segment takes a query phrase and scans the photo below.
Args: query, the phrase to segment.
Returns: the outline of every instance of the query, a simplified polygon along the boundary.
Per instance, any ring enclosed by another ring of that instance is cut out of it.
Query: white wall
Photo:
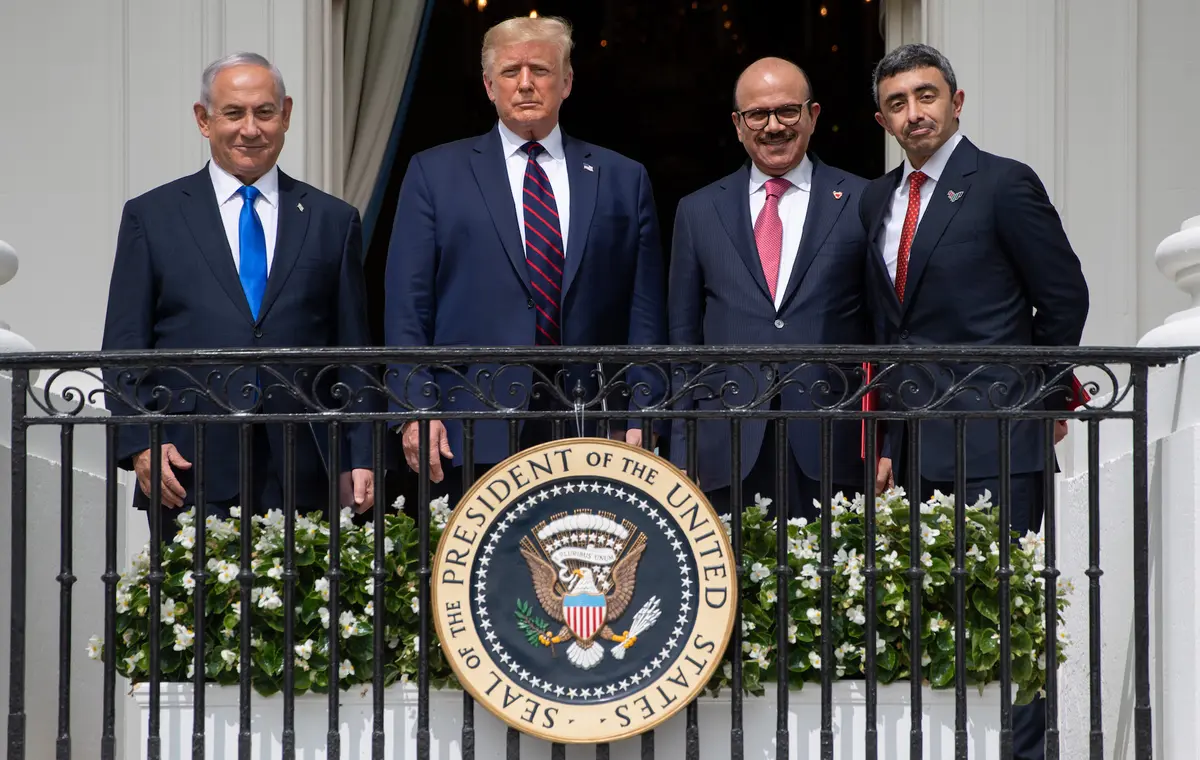
[[[41,351],[99,349],[117,230],[124,201],[149,189],[200,168],[209,155],[194,123],[191,106],[198,99],[200,74],[206,64],[229,51],[252,50],[266,55],[278,65],[297,104],[279,165],[292,175],[323,187],[327,174],[324,136],[330,131],[327,95],[332,81],[323,72],[334,0],[0,0],[0,104],[0,168],[0,237],[13,245],[22,259],[19,279],[4,290],[5,318]]]

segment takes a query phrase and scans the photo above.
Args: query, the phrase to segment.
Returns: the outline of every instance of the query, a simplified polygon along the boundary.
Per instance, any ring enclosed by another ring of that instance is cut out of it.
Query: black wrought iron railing
[[[454,456],[465,491],[478,475],[476,449],[501,425],[510,455],[522,449],[522,425],[543,420],[552,439],[584,433],[607,438],[612,425],[641,427],[643,446],[657,447],[695,478],[705,431],[727,425],[730,471],[741,472],[743,427],[764,422],[775,443],[775,552],[774,663],[758,675],[778,682],[775,757],[789,756],[789,683],[798,677],[790,662],[793,584],[798,581],[788,524],[789,423],[810,420],[820,454],[819,501],[828,508],[834,501],[834,427],[850,421],[862,432],[863,549],[866,727],[860,738],[869,759],[878,757],[877,689],[882,655],[874,645],[883,619],[881,582],[886,569],[877,550],[875,455],[885,438],[905,453],[896,480],[919,488],[925,446],[950,431],[954,494],[965,494],[980,440],[995,442],[999,526],[1010,525],[1014,469],[1015,439],[1038,442],[1040,471],[1055,472],[1055,421],[1075,418],[1087,437],[1089,548],[1088,591],[1090,758],[1104,757],[1101,687],[1100,424],[1115,419],[1133,426],[1133,488],[1128,501],[1133,524],[1135,745],[1138,759],[1151,758],[1147,432],[1147,379],[1150,368],[1179,361],[1185,353],[1167,350],[798,346],[794,347],[474,348],[31,354],[0,357],[0,370],[11,374],[12,460],[8,758],[27,758],[26,668],[29,565],[28,433],[36,426],[58,427],[61,465],[57,756],[71,757],[72,675],[79,643],[72,640],[74,522],[73,457],[78,426],[105,426],[107,444],[103,648],[104,687],[99,757],[117,757],[117,699],[130,672],[149,685],[149,724],[144,757],[163,757],[159,719],[164,657],[172,657],[163,619],[164,547],[151,540],[144,582],[148,591],[145,668],[118,661],[118,606],[126,591],[117,554],[119,524],[140,517],[117,499],[131,429],[143,436],[150,453],[149,504],[163,499],[161,443],[189,435],[195,503],[205,505],[217,443],[237,446],[236,478],[242,495],[256,490],[256,428],[275,425],[282,450],[282,648],[277,674],[255,670],[251,623],[256,610],[252,498],[239,498],[243,519],[238,537],[240,758],[250,757],[255,678],[277,678],[283,697],[283,758],[295,758],[295,691],[309,676],[298,660],[294,613],[305,593],[296,556],[298,508],[315,500],[297,489],[297,441],[316,442],[329,490],[317,500],[328,508],[328,619],[336,631],[344,577],[338,479],[347,457],[363,456],[343,442],[355,435],[366,445],[380,503],[395,497],[384,486],[406,470],[395,426],[415,421],[418,443],[414,519],[417,608],[413,632],[419,637],[417,758],[430,757],[430,681],[438,677],[430,608],[431,555],[438,528],[431,522],[430,444],[433,421],[458,420],[463,446]],[[968,499],[953,502],[953,666],[936,677],[956,694],[954,758],[967,758],[969,643]],[[1060,523],[1053,476],[1042,479],[1044,560],[1044,708],[1046,758],[1060,758],[1056,541]],[[899,568],[911,609],[906,634],[891,642],[907,650],[911,703],[910,757],[923,757],[922,707],[923,659],[923,588],[932,570],[921,563],[923,518],[914,493],[907,513],[909,565]],[[400,674],[380,666],[389,659],[387,586],[398,581],[389,569],[389,517],[379,505],[363,519],[371,524],[374,718],[370,756],[384,758],[384,688]],[[820,757],[834,758],[835,615],[832,580],[838,563],[831,519],[822,519],[819,532],[820,666],[808,674],[821,686]],[[205,756],[205,691],[212,648],[203,620],[214,570],[206,554],[208,524],[197,515],[193,522],[194,640],[187,642],[193,664],[194,757]],[[996,565],[998,650],[993,662],[1000,689],[1000,757],[1012,758],[1014,705],[1013,570],[1010,542],[999,539]],[[729,747],[700,747],[697,702],[686,708],[686,757],[742,757],[745,664],[740,609],[729,646],[732,733]],[[340,745],[340,637],[328,636],[328,753],[336,755]],[[477,757],[473,699],[465,695],[461,719],[461,756]],[[734,508],[728,520],[741,585],[746,582],[743,512]],[[1074,377],[1085,378],[1090,401],[1067,411],[1056,400],[1072,393]],[[747,504],[739,477],[728,483],[730,504]],[[150,509],[150,535],[159,535],[168,513]],[[656,756],[652,730],[639,738],[642,758]],[[506,757],[520,757],[519,733],[509,728]],[[85,415],[88,404],[108,406],[112,416]],[[609,757],[609,744],[596,745],[597,760]],[[551,757],[565,757],[563,745],[553,745]],[[235,437],[213,436],[230,427]]]

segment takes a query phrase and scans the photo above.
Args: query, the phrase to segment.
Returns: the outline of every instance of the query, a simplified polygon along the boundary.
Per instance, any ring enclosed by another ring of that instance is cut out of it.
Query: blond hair
[[[511,18],[492,27],[484,34],[481,57],[481,61],[484,74],[488,73],[498,50],[509,45],[536,41],[556,44],[561,52],[561,62],[565,73],[571,70],[570,55],[573,45],[571,24],[565,18],[552,16],[540,17],[519,16]]]

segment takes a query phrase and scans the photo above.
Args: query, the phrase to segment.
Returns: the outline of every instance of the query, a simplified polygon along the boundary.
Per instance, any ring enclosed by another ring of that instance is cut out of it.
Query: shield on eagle
[[[563,610],[566,623],[576,637],[581,640],[590,640],[604,624],[606,613],[606,597],[601,594],[582,593],[563,596]]]

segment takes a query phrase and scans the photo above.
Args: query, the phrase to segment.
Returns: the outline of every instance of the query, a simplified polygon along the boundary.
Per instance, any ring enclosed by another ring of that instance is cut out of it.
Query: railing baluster
[[[787,760],[790,751],[789,716],[789,649],[788,644],[789,614],[788,593],[790,576],[788,535],[789,529],[790,501],[796,497],[788,493],[788,470],[792,456],[788,443],[788,420],[780,417],[776,422],[776,502],[776,624],[777,630],[776,653],[777,702],[776,731],[776,760]]]
[[[193,552],[193,578],[196,584],[193,594],[193,668],[193,701],[192,754],[193,760],[203,760],[205,756],[205,681],[205,608],[207,596],[206,580],[210,576],[206,566],[206,542],[207,516],[204,481],[205,475],[205,444],[206,424],[200,423],[194,427],[195,445],[193,463],[195,499],[194,517],[195,541]]]
[[[1133,386],[1133,541],[1134,574],[1135,720],[1135,760],[1152,760],[1152,721],[1150,695],[1150,628],[1149,593],[1150,584],[1149,563],[1150,538],[1149,534],[1148,429],[1147,415],[1148,403],[1148,367],[1141,363],[1131,366],[1131,379]]]
[[[685,716],[685,760],[699,760],[698,702],[694,699],[687,706]],[[687,474],[699,486],[698,466],[697,421],[695,417],[689,417],[684,420],[686,449]],[[653,732],[647,732],[642,738],[642,760],[653,760],[655,752]],[[740,580],[741,566],[740,561],[736,563],[738,578],[738,598],[740,599]],[[735,617],[735,632],[739,629],[740,619]]]
[[[968,760],[966,676],[966,578],[965,563],[966,541],[966,506],[968,499],[966,480],[966,444],[965,440],[966,420],[962,417],[954,417],[955,444],[954,553],[954,565],[950,573],[954,579],[955,607],[955,661],[955,742],[954,746],[955,760]]]
[[[1089,654],[1090,676],[1089,682],[1090,702],[1090,760],[1104,760],[1104,739],[1102,709],[1101,587],[1100,579],[1103,574],[1100,564],[1101,538],[1100,515],[1100,466],[1099,451],[1100,419],[1092,417],[1087,420],[1088,450],[1089,547],[1089,564],[1086,574],[1089,579]]]
[[[240,675],[238,755],[239,760],[250,760],[252,751],[252,729],[251,682],[253,669],[252,660],[253,653],[252,642],[253,636],[251,624],[252,610],[252,591],[254,572],[251,566],[253,555],[252,525],[255,506],[253,492],[253,453],[255,430],[249,423],[243,423],[239,425],[240,441],[240,480],[239,519],[241,552],[238,576],[240,587]]]
[[[520,733],[510,726],[506,732],[506,746],[507,760],[519,760],[520,754]],[[515,455],[519,450],[519,429],[517,420],[513,419],[508,421],[509,447],[509,455]],[[420,760],[427,760],[423,756]]]
[[[29,369],[14,369],[12,373],[11,398],[11,493],[10,626],[8,748],[8,760],[24,760],[26,732],[25,697],[25,678],[26,672],[25,649],[27,563],[27,396],[29,381]]]
[[[873,419],[868,419],[865,426],[864,445],[864,514],[865,538],[864,542],[865,610],[866,617],[865,638],[866,717],[865,738],[866,760],[878,760],[878,726],[877,703],[878,698],[877,655],[877,602],[876,595],[877,581],[876,554],[877,529],[875,504],[876,498],[875,486],[878,462],[877,453],[877,422]]]
[[[340,667],[340,632],[339,627],[341,582],[343,575],[340,566],[341,519],[339,482],[341,467],[341,455],[342,425],[335,420],[328,426],[329,460],[327,506],[330,530],[329,541],[329,560],[327,576],[329,583],[329,654],[327,747],[328,757],[340,758]],[[428,463],[427,448],[424,461]]]
[[[373,647],[372,695],[373,699],[372,738],[372,760],[382,760],[385,756],[386,734],[385,728],[384,667],[386,652],[384,613],[386,609],[385,592],[389,576],[386,566],[386,554],[385,549],[387,504],[384,490],[385,476],[384,443],[387,432],[386,421],[377,421],[372,424],[372,458],[375,488],[375,503],[373,507],[373,520],[374,540],[372,622],[374,636]]]
[[[833,479],[831,449],[832,437],[832,420],[823,416],[820,421],[820,445],[821,467],[820,497],[821,505],[821,564],[818,572],[821,578],[821,750],[821,760],[833,760],[834,754],[832,721],[833,715],[832,700],[834,657],[832,616],[833,556],[832,517],[831,508]]]
[[[119,427],[113,423],[105,426],[106,444],[105,495],[105,571],[102,577],[105,588],[103,650],[104,684],[103,691],[103,725],[101,739],[101,760],[116,760],[115,714],[116,710],[116,654],[117,650],[116,613],[116,593],[120,577],[117,554],[118,502],[119,477],[118,473],[117,452]],[[16,449],[14,441],[13,457],[15,466]]]
[[[163,515],[161,482],[162,472],[162,433],[160,424],[151,424],[150,429],[150,500],[148,508],[150,533],[149,546],[150,561],[148,575],[150,616],[149,643],[149,705],[147,751],[148,760],[160,760],[161,755],[160,718],[160,678],[161,588],[164,576],[161,566],[161,548],[159,538],[162,534],[161,521],[167,518]]]
[[[1048,418],[1043,421],[1044,450],[1045,454],[1043,472],[1044,502],[1044,530],[1045,560],[1042,575],[1044,579],[1046,634],[1046,687],[1045,710],[1046,715],[1045,754],[1047,760],[1058,760],[1060,751],[1058,719],[1057,640],[1058,619],[1057,600],[1057,579],[1060,575],[1056,559],[1056,525],[1055,482],[1056,461],[1054,449],[1054,419]]]
[[[920,419],[910,419],[907,424],[907,453],[909,460],[910,542],[910,565],[907,574],[909,582],[910,610],[910,760],[919,760],[923,757],[922,706],[922,649],[921,634],[923,627],[921,608],[921,597],[925,573],[921,567],[921,518]]]
[[[73,570],[73,482],[74,424],[63,423],[60,430],[60,472],[61,476],[60,503],[60,570],[57,580],[60,585],[59,640],[59,696],[58,727],[56,743],[56,760],[69,760],[71,755],[70,718],[70,702],[72,630],[72,588],[76,580]]]
[[[997,575],[999,583],[1000,635],[1000,711],[1001,723],[1000,740],[1001,760],[1012,760],[1014,750],[1011,651],[1011,579],[1013,572],[1011,565],[1011,542],[1004,539],[998,542],[999,560]],[[999,420],[999,523],[1002,530],[1011,525],[1011,421],[1006,418]]]
[[[730,483],[730,530],[737,573],[737,587],[739,591],[736,598],[734,625],[728,651],[732,652],[731,734],[730,756],[732,760],[741,760],[744,754],[743,707],[743,626],[742,620],[743,556],[742,514],[744,507],[740,442],[741,420],[735,416],[729,420],[730,430],[731,474]]]
[[[294,610],[296,597],[295,581],[298,575],[295,564],[295,526],[296,522],[295,459],[296,432],[294,423],[285,423],[284,432],[283,500],[285,539],[284,543],[283,584],[284,610]],[[295,614],[287,614],[284,621],[283,684],[283,727],[282,744],[283,760],[295,760]]]
[[[462,465],[463,493],[467,493],[475,483],[474,445],[474,420],[466,419],[463,423]],[[475,760],[475,737],[474,714],[475,703],[469,692],[464,689],[463,698],[462,748],[461,756],[462,760]]]

